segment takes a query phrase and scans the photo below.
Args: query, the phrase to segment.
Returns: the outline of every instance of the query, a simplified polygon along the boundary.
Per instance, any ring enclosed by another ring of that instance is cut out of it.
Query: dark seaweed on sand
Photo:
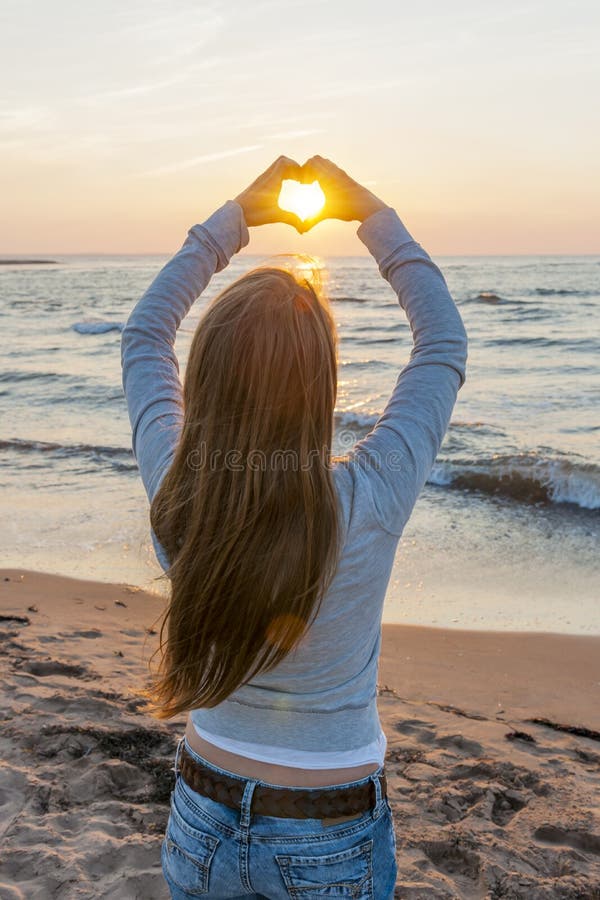
[[[71,734],[86,739],[91,739],[93,743],[86,748],[82,746],[70,749],[73,757],[80,757],[96,751],[107,757],[120,760],[143,770],[151,776],[153,784],[147,800],[159,803],[168,803],[174,782],[173,761],[176,745],[175,739],[165,732],[141,726],[126,730],[113,730],[84,726],[74,726],[52,725],[44,729],[44,735]]]

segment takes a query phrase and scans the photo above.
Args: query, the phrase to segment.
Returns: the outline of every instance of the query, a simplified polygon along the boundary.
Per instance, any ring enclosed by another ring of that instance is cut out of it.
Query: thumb
[[[302,223],[303,232],[307,232],[315,226],[327,218],[331,218],[326,212],[324,208],[321,212],[312,217],[306,218]]]
[[[278,207],[276,213],[276,221],[290,225],[295,228],[301,234],[307,230],[305,222],[293,212],[282,210]]]

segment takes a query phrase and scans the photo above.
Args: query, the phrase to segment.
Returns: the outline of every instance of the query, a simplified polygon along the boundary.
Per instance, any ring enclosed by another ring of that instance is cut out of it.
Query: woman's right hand
[[[345,171],[338,167],[330,160],[317,155],[309,159],[302,167],[302,179],[304,183],[312,183],[314,179],[318,181],[325,195],[325,205],[318,215],[304,221],[304,229],[308,230],[324,219],[336,219],[344,221],[363,221],[374,213],[388,206],[375,195],[350,177]]]

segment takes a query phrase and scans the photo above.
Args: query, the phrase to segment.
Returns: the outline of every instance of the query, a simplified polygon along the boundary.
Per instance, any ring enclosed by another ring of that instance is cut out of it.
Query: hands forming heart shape
[[[387,205],[329,160],[319,156],[314,156],[302,165],[282,155],[244,191],[234,199],[242,207],[248,227],[277,223],[291,224],[300,234],[304,233],[325,219],[332,218],[344,221],[363,220]]]

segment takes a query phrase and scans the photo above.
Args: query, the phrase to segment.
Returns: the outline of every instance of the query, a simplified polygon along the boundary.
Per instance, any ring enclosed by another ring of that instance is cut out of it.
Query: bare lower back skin
[[[293,787],[321,787],[342,784],[364,778],[379,768],[375,762],[349,768],[308,770],[249,759],[222,749],[202,739],[195,730],[192,722],[188,719],[186,730],[187,742],[196,753],[212,764],[244,777],[258,780],[272,784]]]

